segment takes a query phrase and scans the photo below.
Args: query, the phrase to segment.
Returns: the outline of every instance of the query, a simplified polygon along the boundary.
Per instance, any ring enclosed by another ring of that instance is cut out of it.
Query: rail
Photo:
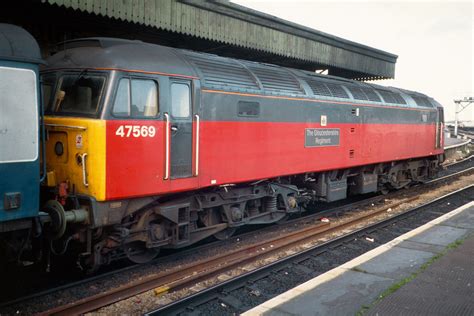
[[[176,315],[184,311],[189,307],[196,306],[215,298],[222,292],[224,288],[230,288],[234,289],[239,286],[258,278],[258,275],[264,275],[281,267],[287,265],[291,262],[297,262],[302,260],[309,255],[313,253],[320,253],[337,245],[341,244],[345,241],[356,238],[360,235],[388,225],[401,220],[423,209],[440,201],[473,189],[474,183],[463,188],[447,194],[429,202],[393,216],[376,222],[359,229],[350,232],[346,234],[323,243],[312,246],[297,253],[278,260],[266,265],[235,277],[191,295],[178,300],[144,314],[148,316],[163,315]]]
[[[69,315],[82,314],[153,289],[157,292],[166,292],[179,290],[229,270],[266,257],[279,252],[332,233],[350,228],[370,219],[385,213],[389,209],[414,200],[419,197],[415,196],[387,205],[373,212],[356,217],[348,221],[337,224],[324,223],[306,228],[241,248],[234,251],[196,262],[182,267],[178,270],[151,276],[93,296],[82,299],[78,301],[49,310],[40,315]],[[474,168],[470,168],[465,171],[457,172],[450,177],[460,176],[467,172],[471,172]],[[439,182],[446,181],[449,177],[442,177]],[[401,214],[413,212],[417,207]],[[439,198],[424,205],[435,203]]]

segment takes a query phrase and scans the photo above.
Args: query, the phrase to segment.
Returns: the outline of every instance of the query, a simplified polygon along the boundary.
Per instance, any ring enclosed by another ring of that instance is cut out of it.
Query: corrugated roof
[[[364,79],[393,78],[397,56],[386,52],[321,32],[223,0],[214,1],[192,0],[119,0],[41,0],[47,3],[106,17],[188,35],[209,40],[273,54],[289,59],[300,60],[331,69],[335,68],[335,74],[342,75],[347,71],[347,77]]]

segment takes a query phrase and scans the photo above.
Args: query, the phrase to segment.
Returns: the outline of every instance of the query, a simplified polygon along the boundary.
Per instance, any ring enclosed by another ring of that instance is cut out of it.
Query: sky
[[[474,69],[473,57],[474,49],[473,31],[474,9],[473,1],[462,1],[440,0],[436,1],[382,0],[332,0],[292,0],[232,0],[232,2],[303,25],[324,32],[386,51],[398,55],[396,66],[395,79],[374,81],[378,84],[397,87],[422,92],[434,98],[445,107],[446,120],[453,120],[455,106],[453,100],[474,95],[473,79]],[[474,120],[474,103],[460,114],[461,119]]]

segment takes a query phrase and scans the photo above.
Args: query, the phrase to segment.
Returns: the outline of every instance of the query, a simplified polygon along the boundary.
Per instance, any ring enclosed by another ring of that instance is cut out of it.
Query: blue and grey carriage
[[[0,232],[22,228],[28,228],[32,226],[31,218],[38,216],[39,208],[40,156],[40,117],[41,113],[40,102],[39,65],[42,61],[38,44],[28,32],[17,26],[6,24],[0,24]],[[10,225],[12,220],[16,220],[16,225]]]

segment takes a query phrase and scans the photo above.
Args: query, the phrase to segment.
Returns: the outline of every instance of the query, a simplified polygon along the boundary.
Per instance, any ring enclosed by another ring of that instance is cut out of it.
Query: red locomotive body
[[[198,176],[173,179],[169,181],[163,180],[165,158],[163,154],[165,146],[164,137],[148,141],[137,141],[137,139],[122,139],[115,136],[116,129],[123,125],[141,125],[136,121],[107,121],[107,157],[116,157],[107,161],[107,175],[114,175],[107,178],[107,199],[120,199],[146,195],[175,193],[179,191],[194,190],[209,186],[252,181],[309,172],[319,172],[415,158],[439,155],[443,153],[443,148],[435,146],[436,132],[436,124],[358,123],[328,123],[324,127],[318,122],[259,122],[207,121],[201,120],[199,124],[200,134],[199,142],[200,152],[199,159],[193,154],[193,168],[199,168]],[[308,128],[339,129],[340,144],[336,146],[325,146],[311,147],[305,146],[305,132]],[[348,103],[338,104],[348,111],[357,106],[362,113],[367,105]],[[406,108],[400,111],[416,111],[420,117],[431,110]],[[162,131],[166,128],[164,124],[156,124],[157,131]],[[251,100],[259,100],[261,96],[255,95],[247,98]],[[324,114],[324,106],[328,107],[326,114],[334,104],[329,104],[321,107]],[[217,91],[208,92],[204,90],[203,93],[221,93]],[[143,153],[138,156],[133,153]],[[151,148],[146,151],[142,148]]]

